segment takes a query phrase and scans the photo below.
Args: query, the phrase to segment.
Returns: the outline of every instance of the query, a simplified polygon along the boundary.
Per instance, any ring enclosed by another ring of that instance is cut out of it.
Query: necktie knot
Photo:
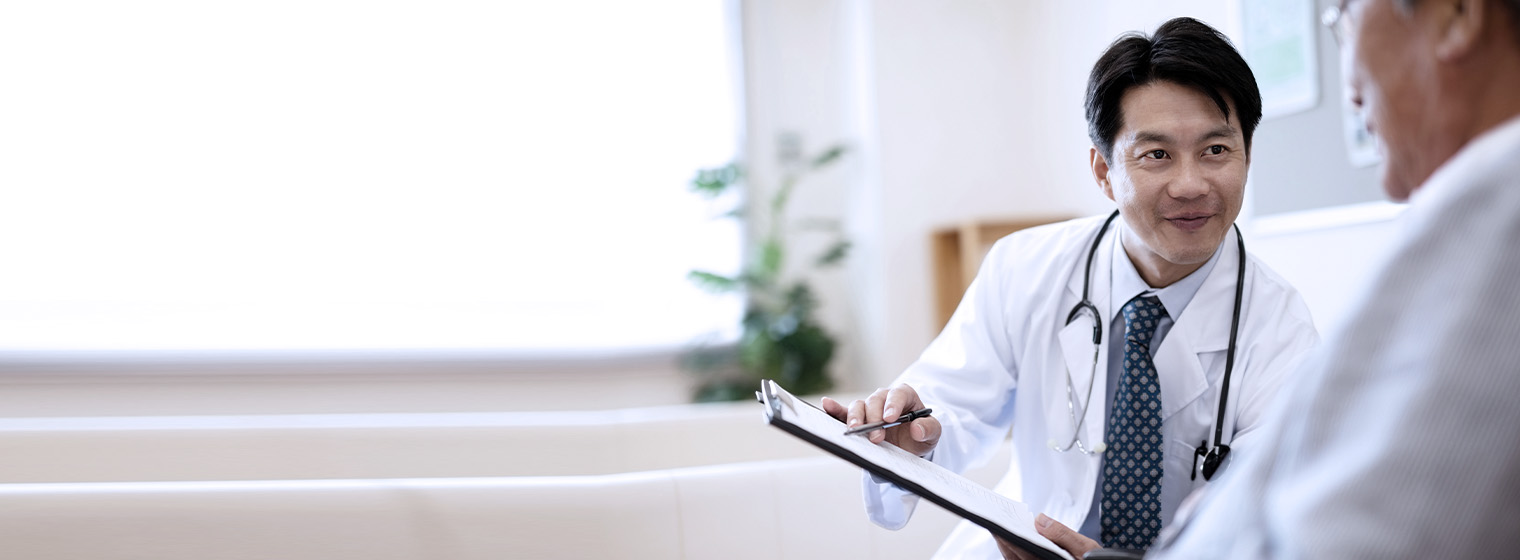
[[[1125,323],[1126,340],[1143,344],[1148,347],[1161,318],[1165,316],[1167,312],[1157,296],[1137,296],[1126,304],[1121,310]]]

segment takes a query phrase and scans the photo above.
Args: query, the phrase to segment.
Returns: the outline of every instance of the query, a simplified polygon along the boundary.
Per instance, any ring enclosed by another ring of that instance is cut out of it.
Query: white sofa
[[[540,412],[63,418],[0,418],[0,482],[57,482],[455,477],[607,474],[691,466],[817,456],[817,450],[765,424],[757,403],[725,403],[594,411]]]
[[[0,485],[0,539],[8,557],[41,560],[365,559],[633,559],[920,558],[929,556],[956,521],[950,514],[926,504],[907,528],[893,533],[870,525],[861,511],[857,469],[831,456],[617,474],[561,477],[518,477],[215,482],[35,483]]]
[[[861,509],[858,469],[763,424],[757,405],[726,405],[586,413],[516,414],[0,420],[0,481],[0,557],[29,559],[407,559],[746,558],[927,557],[957,520],[927,503],[906,529],[892,533],[869,524]],[[1009,451],[970,475],[988,486],[1002,473]]]

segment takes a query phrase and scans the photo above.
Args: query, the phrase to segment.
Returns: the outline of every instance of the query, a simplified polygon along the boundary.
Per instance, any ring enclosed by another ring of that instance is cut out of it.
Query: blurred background
[[[214,4],[160,0],[128,3],[76,1],[6,5],[0,21],[0,188],[5,192],[0,235],[0,414],[18,416],[588,409],[687,402],[704,380],[686,357],[699,349],[743,350],[745,311],[757,308],[752,289],[707,290],[687,275],[697,269],[731,280],[771,257],[775,285],[807,284],[806,320],[828,336],[827,385],[836,393],[860,392],[890,381],[936,333],[987,244],[1016,227],[1110,210],[1090,176],[1082,104],[1086,74],[1099,53],[1123,31],[1150,31],[1168,18],[1189,14],[1222,29],[1247,53],[1268,95],[1268,116],[1257,133],[1248,204],[1241,220],[1252,248],[1302,289],[1324,328],[1353,294],[1329,270],[1353,268],[1370,257],[1341,251],[1347,235],[1374,236],[1398,208],[1378,202],[1373,153],[1349,134],[1335,50],[1312,2],[780,0],[368,3],[337,0]],[[742,175],[716,197],[692,192],[697,171],[734,163]],[[761,214],[790,182],[782,222]],[[765,255],[773,231],[786,251]],[[813,159],[837,147],[836,158],[814,167]]]
[[[1082,102],[1089,67],[1117,36],[1186,14],[1218,27],[1242,49],[1264,91],[1266,116],[1256,133],[1242,229],[1249,248],[1300,289],[1325,335],[1362,293],[1357,282],[1391,236],[1401,207],[1380,201],[1376,149],[1345,104],[1336,49],[1313,0],[574,0],[555,2],[460,0],[269,0],[254,2],[60,0],[0,3],[0,451],[0,541],[23,558],[800,558],[928,556],[958,518],[926,506],[903,531],[883,531],[861,516],[857,469],[765,425],[749,393],[766,376],[801,394],[855,397],[890,382],[940,330],[991,242],[1022,227],[1112,211],[1091,178]],[[1007,446],[970,478],[990,486],[1006,473]]]

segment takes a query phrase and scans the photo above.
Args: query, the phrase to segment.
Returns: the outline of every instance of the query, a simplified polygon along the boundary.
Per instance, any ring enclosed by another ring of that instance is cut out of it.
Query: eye
[[[1218,155],[1223,153],[1228,149],[1222,145],[1212,145],[1206,149],[1206,154],[1211,155]]]
[[[1165,150],[1157,149],[1143,153],[1141,157],[1144,158],[1154,159],[1158,160],[1167,158],[1167,154]]]

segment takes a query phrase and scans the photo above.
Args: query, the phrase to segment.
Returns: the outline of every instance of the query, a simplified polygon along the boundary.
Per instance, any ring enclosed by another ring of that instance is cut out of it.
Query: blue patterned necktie
[[[1124,305],[1125,337],[1123,366],[1107,427],[1107,449],[1102,473],[1101,538],[1104,548],[1147,549],[1161,529],[1160,492],[1163,450],[1160,382],[1151,359],[1151,341],[1158,322],[1167,313],[1157,297],[1137,297]]]

